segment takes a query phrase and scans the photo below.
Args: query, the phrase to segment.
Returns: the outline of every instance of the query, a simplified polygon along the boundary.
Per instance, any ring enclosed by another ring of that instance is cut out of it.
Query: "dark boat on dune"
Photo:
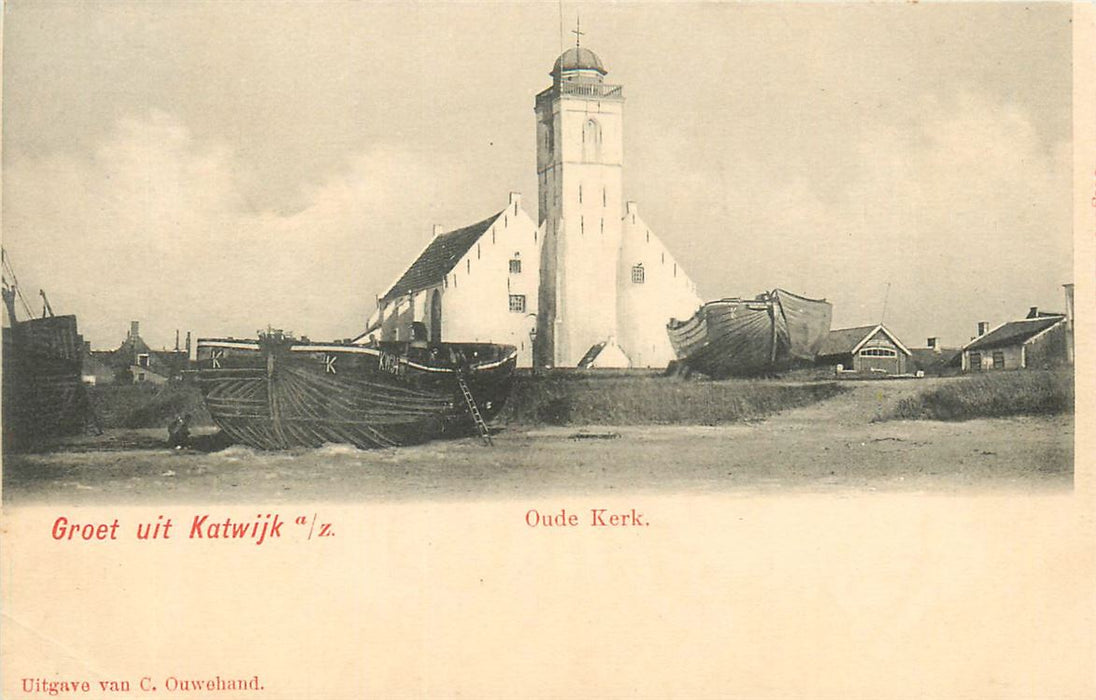
[[[76,317],[72,315],[54,315],[43,291],[43,317],[20,320],[16,314],[16,299],[21,297],[5,252],[3,264],[4,269],[3,298],[10,325],[2,329],[2,417],[4,450],[19,450],[33,447],[54,438],[78,434],[86,428],[89,415],[89,403],[82,381],[83,340],[78,331]],[[29,317],[29,306],[23,299],[23,306]]]
[[[442,343],[428,346],[396,341],[364,346],[348,342],[320,343],[296,339],[277,330],[259,334],[258,340],[199,339],[197,343],[197,379],[213,421],[232,441],[261,449],[315,447],[328,443],[347,443],[360,448],[387,447],[420,443],[434,439],[479,434],[489,441],[485,422],[499,413],[509,392],[517,358],[516,347],[482,343]]]
[[[799,296],[781,289],[776,289],[752,299],[727,298],[706,303],[690,319],[683,321],[671,320],[667,327],[669,338],[678,360],[690,369],[718,379],[734,376],[755,376],[768,374],[813,361],[830,327],[832,307],[827,301]]]

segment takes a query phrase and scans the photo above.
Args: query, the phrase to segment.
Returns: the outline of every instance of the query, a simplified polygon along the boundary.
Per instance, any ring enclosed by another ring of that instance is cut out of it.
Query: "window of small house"
[[[526,301],[525,295],[509,295],[509,311],[516,313],[525,313]]]
[[[992,356],[994,369],[1004,369],[1005,365],[1005,360],[1003,351],[994,351]]]
[[[976,371],[981,370],[981,354],[977,352],[972,352],[969,356],[970,366],[971,370]]]
[[[632,267],[631,274],[631,279],[634,284],[643,284],[645,281],[645,271],[642,264],[637,264]]]
[[[897,353],[894,349],[874,347],[872,348],[865,348],[861,350],[859,354],[862,356],[873,357],[896,357]]]
[[[139,354],[137,357],[137,362],[138,366],[145,368],[149,368],[149,354]]]

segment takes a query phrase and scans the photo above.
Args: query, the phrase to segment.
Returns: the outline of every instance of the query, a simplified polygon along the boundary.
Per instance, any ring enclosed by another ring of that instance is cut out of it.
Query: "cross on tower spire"
[[[570,32],[576,35],[576,48],[580,48],[580,42],[581,36],[585,35],[585,33],[581,31],[581,19],[579,15],[576,19],[576,29]]]

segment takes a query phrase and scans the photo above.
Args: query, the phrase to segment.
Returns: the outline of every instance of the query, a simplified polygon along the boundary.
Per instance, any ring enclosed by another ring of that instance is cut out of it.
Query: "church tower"
[[[537,95],[535,100],[539,202],[538,222],[545,238],[542,250],[536,355],[538,364],[574,368],[593,345],[615,339],[618,333],[618,272],[622,230],[623,190],[622,86],[604,83],[607,72],[597,54],[577,44],[563,53],[555,62],[551,73],[552,85]]]

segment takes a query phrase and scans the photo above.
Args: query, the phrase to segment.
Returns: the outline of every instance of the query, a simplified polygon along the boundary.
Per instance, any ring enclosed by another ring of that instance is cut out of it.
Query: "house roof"
[[[882,324],[871,325],[842,329],[831,330],[823,341],[818,355],[822,356],[854,354],[872,337],[879,331],[883,332],[897,347],[907,355],[911,354],[900,340]]]
[[[963,347],[963,351],[976,350],[987,350],[1026,343],[1035,336],[1065,320],[1064,314],[1055,316],[1040,316],[1032,318],[1007,322],[997,327],[985,334],[975,339]]]
[[[382,298],[386,302],[408,293],[439,284],[471,247],[489,228],[502,213],[501,211],[488,218],[466,227],[437,235],[433,239]]]
[[[917,368],[928,371],[931,370],[941,369],[950,365],[955,358],[960,354],[958,348],[940,348],[939,350],[934,348],[910,348],[911,356]]]
[[[824,339],[819,351],[818,355],[832,355],[849,354],[858,343],[865,338],[869,332],[874,330],[876,326],[872,325],[843,329],[830,330],[828,334]]]

